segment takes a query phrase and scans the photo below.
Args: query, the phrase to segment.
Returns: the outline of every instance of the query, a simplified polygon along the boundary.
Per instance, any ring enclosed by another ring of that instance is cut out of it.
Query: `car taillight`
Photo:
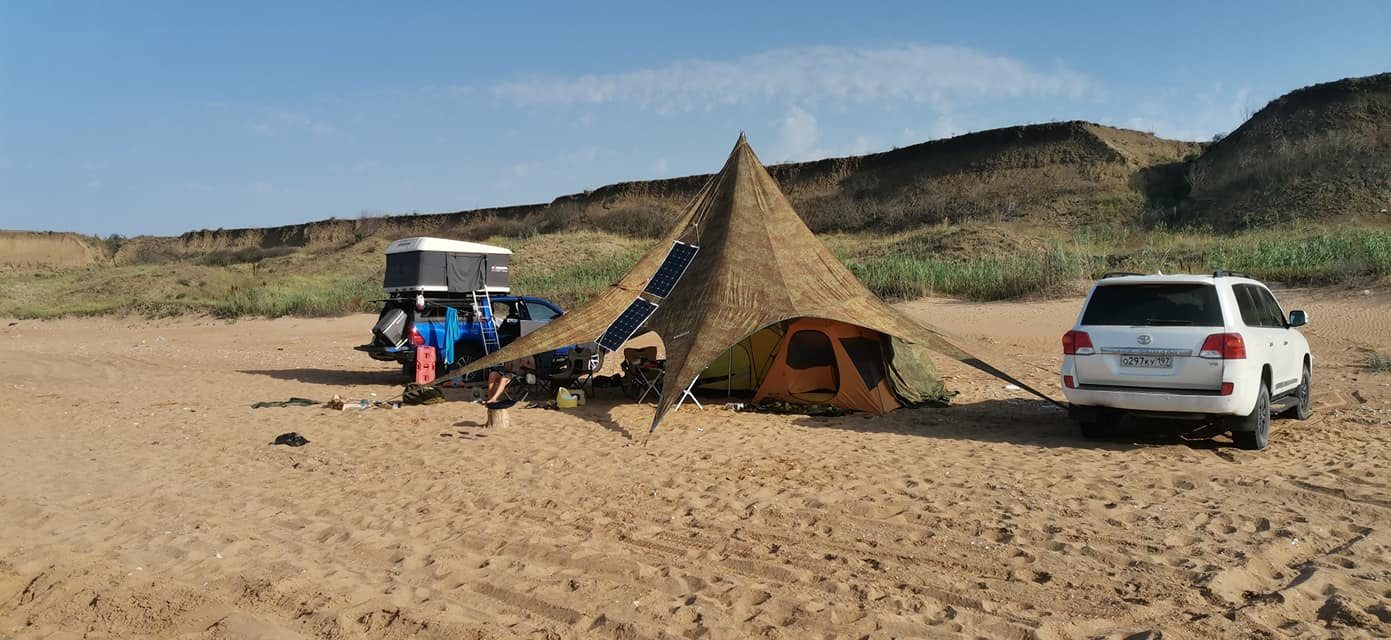
[[[410,334],[410,339],[412,343],[417,346],[421,346],[425,344],[425,341],[423,337],[415,327],[411,327]]]
[[[1217,359],[1246,359],[1246,350],[1243,337],[1238,333],[1221,333],[1208,335],[1200,349],[1199,357]]]
[[[1062,338],[1063,350],[1064,355],[1090,355],[1095,353],[1095,349],[1088,333],[1081,331],[1072,330],[1067,332]]]
[[[1230,382],[1223,382],[1220,389],[1220,395],[1225,396],[1229,396],[1233,394],[1234,390],[1234,383]]]
[[[1073,376],[1069,375],[1063,376],[1064,385],[1068,388],[1077,388],[1077,385]]]

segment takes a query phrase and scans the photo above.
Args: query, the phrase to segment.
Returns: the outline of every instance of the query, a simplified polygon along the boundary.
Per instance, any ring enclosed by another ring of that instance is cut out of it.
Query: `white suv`
[[[1085,436],[1099,437],[1124,413],[1199,420],[1219,419],[1240,448],[1263,449],[1268,443],[1271,414],[1291,410],[1301,421],[1310,415],[1312,359],[1306,339],[1296,328],[1307,323],[1306,313],[1295,309],[1287,318],[1266,285],[1239,272],[1218,271],[1211,275],[1165,275],[1107,274],[1092,286],[1074,328],[1063,336],[1062,387]]]

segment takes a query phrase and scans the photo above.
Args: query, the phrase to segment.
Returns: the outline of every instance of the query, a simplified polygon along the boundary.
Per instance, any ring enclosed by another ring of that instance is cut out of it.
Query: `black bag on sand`
[[[293,447],[298,447],[309,443],[309,441],[301,435],[295,432],[288,432],[278,436],[271,445],[287,445]]]
[[[402,395],[402,403],[409,405],[425,405],[438,403],[446,401],[442,392],[438,387],[421,385],[417,383],[408,383]]]

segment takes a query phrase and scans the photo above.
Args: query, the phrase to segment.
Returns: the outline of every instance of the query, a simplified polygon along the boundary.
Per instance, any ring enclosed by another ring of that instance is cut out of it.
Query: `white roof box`
[[[388,254],[422,251],[434,251],[452,253],[498,254],[510,256],[513,252],[507,248],[484,244],[464,241],[430,237],[411,237],[394,240],[384,252]]]

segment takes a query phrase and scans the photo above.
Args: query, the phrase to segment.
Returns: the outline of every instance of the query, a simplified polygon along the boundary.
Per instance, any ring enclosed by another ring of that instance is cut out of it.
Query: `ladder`
[[[489,292],[485,289],[473,292],[473,303],[475,314],[480,326],[480,333],[484,356],[490,354],[500,349],[499,338],[491,307],[491,298]]]
[[[488,264],[486,258],[479,262],[479,277],[478,281],[482,288],[472,292],[474,312],[474,317],[478,320],[480,327],[480,334],[484,357],[500,349],[500,343],[491,305],[491,297],[487,287]]]

